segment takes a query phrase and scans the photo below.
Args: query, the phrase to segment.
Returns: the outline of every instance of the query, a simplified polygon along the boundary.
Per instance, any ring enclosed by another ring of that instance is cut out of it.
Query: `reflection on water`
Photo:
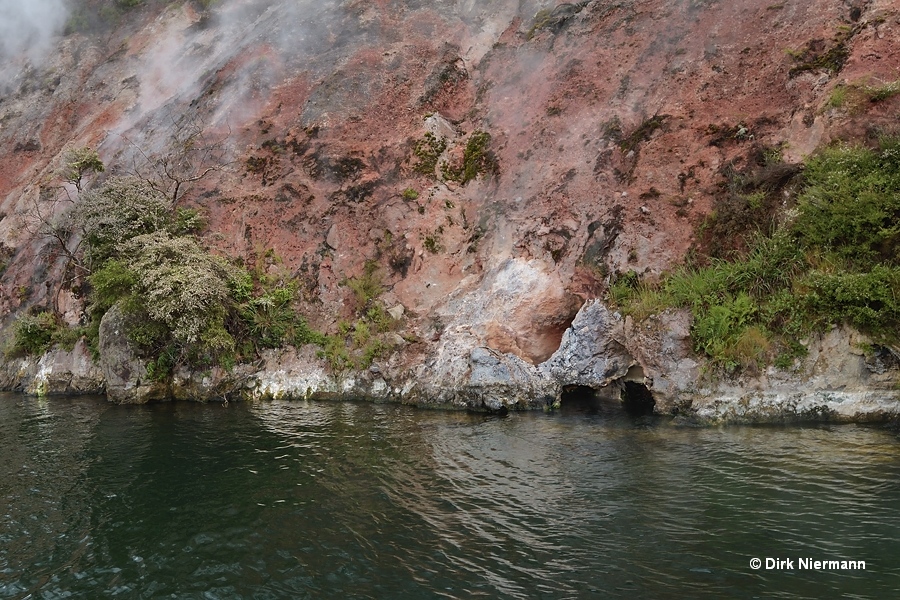
[[[820,598],[824,597],[881,598],[900,597],[900,529],[895,514],[900,498],[900,443],[891,429],[852,427],[681,429],[646,417],[630,418],[602,405],[552,415],[514,414],[504,418],[421,411],[395,406],[344,403],[170,404],[142,407],[115,407],[96,399],[35,399],[0,394],[0,598],[116,597],[125,598]],[[748,563],[754,557],[866,560],[866,571],[753,571]]]

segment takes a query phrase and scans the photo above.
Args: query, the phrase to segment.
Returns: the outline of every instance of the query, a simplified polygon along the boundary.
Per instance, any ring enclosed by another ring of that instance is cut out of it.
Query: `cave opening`
[[[560,399],[560,409],[567,411],[589,413],[597,413],[600,409],[600,399],[596,391],[592,387],[581,385],[567,385],[562,388]]]
[[[643,416],[652,414],[655,406],[655,401],[652,394],[645,384],[634,381],[625,381],[622,389],[621,396],[622,405],[626,413],[633,416]]]

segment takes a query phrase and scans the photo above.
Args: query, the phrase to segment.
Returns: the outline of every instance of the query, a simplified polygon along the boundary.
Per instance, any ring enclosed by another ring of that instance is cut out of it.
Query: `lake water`
[[[37,399],[0,393],[0,598],[530,598],[900,598],[900,442],[896,429],[858,426],[686,428],[647,418],[633,419],[611,410],[491,417],[359,403],[164,404],[132,407],[110,405],[97,398]],[[798,569],[799,559],[865,561],[865,570]],[[793,569],[765,569],[765,558],[791,559]],[[751,569],[751,558],[761,558],[763,569]]]

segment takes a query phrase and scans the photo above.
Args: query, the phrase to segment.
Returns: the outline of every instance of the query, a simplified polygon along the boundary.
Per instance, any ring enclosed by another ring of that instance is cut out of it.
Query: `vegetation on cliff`
[[[262,349],[314,343],[336,373],[353,368],[366,368],[389,348],[383,337],[397,322],[377,299],[384,291],[377,263],[369,261],[361,275],[343,281],[355,298],[356,321],[339,321],[336,335],[325,335],[310,328],[294,306],[299,283],[289,274],[273,268],[279,261],[271,250],[248,259],[249,270],[204,248],[197,234],[206,226],[198,210],[177,207],[178,197],[165,192],[157,181],[133,176],[113,176],[97,188],[77,194],[68,210],[41,223],[46,235],[71,260],[65,269],[74,273],[68,280],[86,297],[85,326],[69,328],[55,311],[37,305],[16,319],[7,355],[40,355],[58,344],[70,348],[83,335],[94,352],[98,352],[101,320],[113,306],[119,305],[126,315],[127,335],[147,364],[147,376],[164,381],[178,365],[200,370],[216,365],[228,368],[239,362],[257,359]],[[83,176],[104,171],[104,166],[93,150],[84,149],[69,154],[60,178],[81,190]]]
[[[201,369],[218,363],[227,367],[238,361],[255,358],[261,349],[322,340],[292,307],[297,285],[285,278],[271,277],[263,269],[252,273],[204,249],[195,235],[204,225],[196,209],[173,208],[173,201],[149,181],[135,177],[110,177],[102,186],[81,195],[66,214],[56,219],[55,230],[66,234],[53,237],[75,261],[79,289],[86,294],[88,325],[71,329],[52,311],[42,308],[20,316],[15,323],[9,354],[42,354],[57,342],[69,346],[83,334],[96,352],[101,319],[117,303],[124,309],[129,325],[128,335],[148,362],[148,375],[165,379],[178,364]],[[95,153],[82,152],[67,163],[65,181],[81,180],[85,170],[100,172],[104,170]]]
[[[900,322],[900,138],[887,137],[874,148],[841,144],[823,150],[807,161],[801,190],[792,205],[778,212],[776,224],[768,229],[765,218],[745,251],[734,252],[729,258],[713,257],[706,266],[685,266],[657,281],[642,281],[634,274],[623,275],[610,290],[610,299],[625,312],[639,319],[668,307],[689,308],[693,315],[692,339],[694,348],[728,370],[774,361],[775,365],[787,369],[804,350],[803,341],[808,334],[844,322],[885,343],[895,343]],[[763,197],[750,195],[743,197],[749,212],[762,215]]]

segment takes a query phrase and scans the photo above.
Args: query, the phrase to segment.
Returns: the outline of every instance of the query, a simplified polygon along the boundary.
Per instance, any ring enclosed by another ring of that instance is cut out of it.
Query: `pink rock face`
[[[95,146],[108,166],[120,172],[145,169],[144,157],[162,154],[182,117],[203,125],[204,140],[227,149],[229,158],[196,184],[186,187],[180,203],[200,209],[210,222],[204,241],[218,252],[252,259],[273,248],[287,272],[301,279],[305,312],[315,326],[328,330],[353,311],[352,293],[341,282],[361,273],[366,260],[378,263],[389,303],[401,302],[410,312],[408,330],[421,334],[430,353],[432,321],[465,328],[473,343],[512,353],[536,365],[550,357],[583,299],[603,296],[607,273],[631,270],[656,274],[677,265],[694,242],[696,228],[710,212],[727,168],[741,168],[756,147],[778,147],[794,163],[831,139],[864,134],[895,119],[899,99],[841,107],[829,101],[836,86],[890,82],[900,77],[900,23],[895,2],[879,0],[852,5],[815,0],[774,4],[771,0],[542,3],[522,2],[459,3],[396,1],[327,3],[230,0],[202,15],[187,5],[134,11],[106,36],[68,35],[37,67],[22,72],[0,103],[0,249],[7,267],[1,279],[0,313],[7,315],[27,305],[52,303],[62,278],[62,259],[29,222],[35,203],[46,203],[63,153],[69,147]],[[803,69],[806,48],[845,49],[841,65]],[[480,131],[491,135],[479,159],[465,149]],[[470,181],[459,173],[469,160],[481,166]],[[422,146],[427,131],[446,145]],[[416,361],[422,348],[407,351],[406,361]]]

